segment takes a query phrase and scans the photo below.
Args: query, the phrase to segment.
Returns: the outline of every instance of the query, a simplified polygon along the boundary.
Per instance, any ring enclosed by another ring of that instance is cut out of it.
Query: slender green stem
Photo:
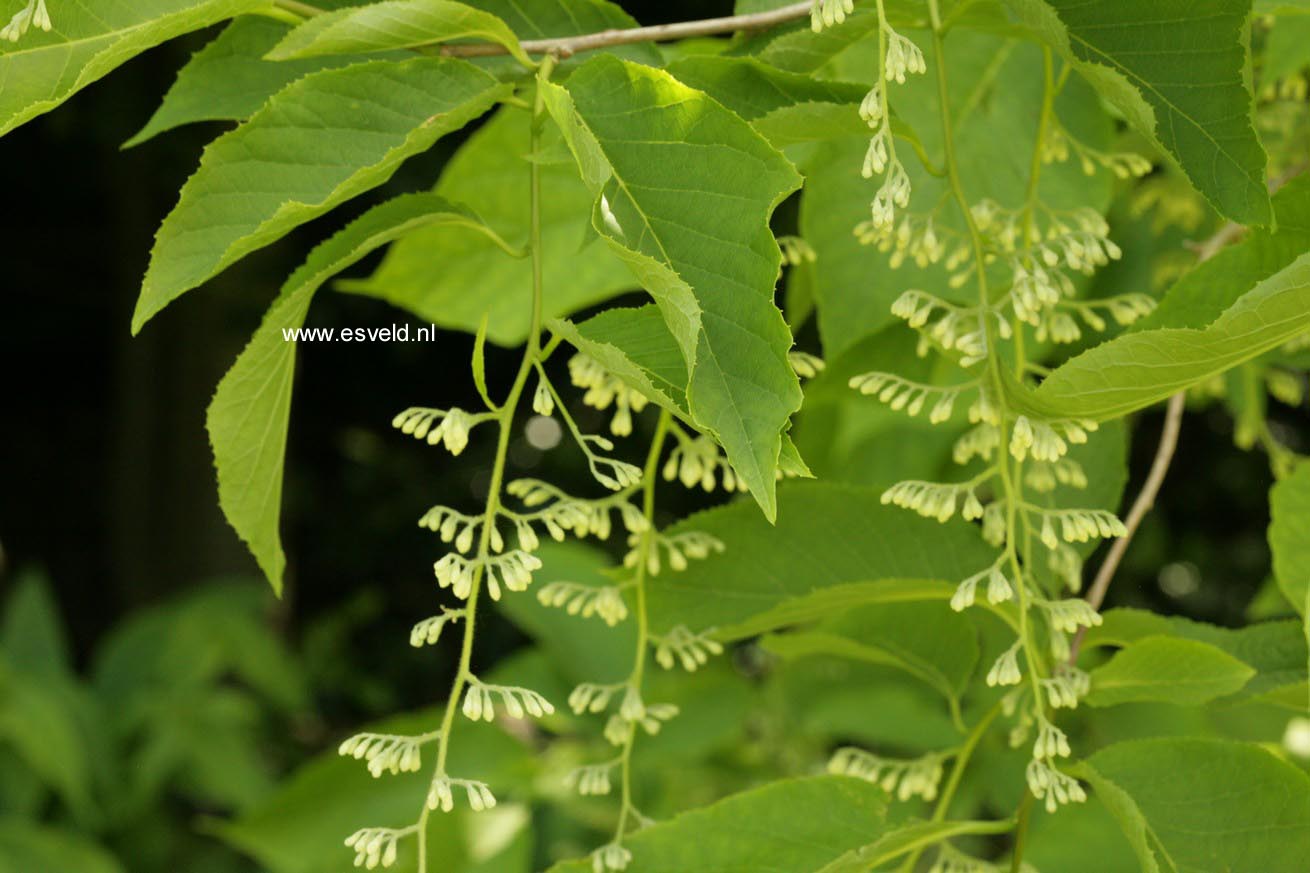
[[[1011,873],[1021,873],[1023,866],[1023,857],[1027,842],[1027,835],[1034,799],[1032,793],[1025,790],[1017,811],[1013,853],[1011,860]]]
[[[933,812],[931,821],[936,822],[944,821],[948,813],[965,771],[977,747],[993,721],[997,718],[1002,709],[1002,705],[998,700],[979,720],[969,732],[956,754],[949,777],[943,788]],[[901,873],[912,873],[926,846],[913,852],[900,867]]]
[[[636,571],[635,587],[637,636],[633,668],[626,684],[640,693],[650,639],[648,617],[646,583],[649,552],[655,540],[654,514],[658,464],[671,423],[671,414],[662,409],[645,462],[642,483],[642,506],[646,527],[641,536]],[[626,826],[635,809],[632,799],[632,771],[631,757],[638,725],[634,722],[629,724],[621,756],[621,805],[614,840],[620,843],[626,831]]]
[[[442,720],[436,761],[432,777],[433,781],[445,776],[454,718],[460,699],[472,677],[471,667],[478,601],[486,563],[491,551],[491,534],[496,524],[514,418],[529,375],[536,364],[541,351],[543,280],[540,210],[541,199],[540,162],[535,159],[540,144],[541,119],[535,116],[530,133],[530,150],[534,158],[529,164],[530,184],[530,252],[532,261],[533,289],[532,321],[526,347],[518,370],[505,401],[494,414],[498,427],[498,439],[481,527],[474,576],[465,607],[460,659]],[[427,873],[427,823],[431,812],[425,796],[417,825],[418,873]],[[554,64],[544,62],[539,70],[538,91],[542,88]],[[538,95],[536,114],[544,113],[543,103]]]

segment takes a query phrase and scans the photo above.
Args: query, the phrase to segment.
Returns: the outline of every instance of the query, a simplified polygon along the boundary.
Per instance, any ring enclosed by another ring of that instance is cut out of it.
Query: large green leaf
[[[410,235],[393,246],[376,272],[365,280],[340,283],[340,289],[381,298],[439,326],[475,332],[486,317],[488,339],[498,344],[516,345],[524,341],[531,322],[532,268],[528,261],[510,259],[489,240],[456,227],[436,227]],[[541,220],[545,316],[558,317],[602,301],[634,285],[631,274],[605,246],[587,241],[591,197],[566,153],[559,160],[541,164]],[[529,229],[529,114],[512,108],[498,112],[466,141],[447,164],[435,189],[437,194],[468,206],[506,238],[518,244],[528,241]],[[542,151],[562,151],[557,130],[548,125]]]
[[[1268,537],[1273,556],[1274,574],[1277,584],[1303,619],[1303,629],[1308,648],[1310,645],[1310,463],[1301,463],[1291,475],[1275,485],[1270,494],[1271,521]],[[1305,664],[1310,670],[1310,659]]]
[[[901,825],[871,844],[849,852],[819,869],[816,873],[866,873],[904,855],[957,837],[1001,834],[1013,830],[1013,821],[915,821]]]
[[[1109,706],[1131,702],[1154,701],[1193,706],[1239,691],[1255,674],[1255,670],[1215,646],[1197,641],[1161,636],[1149,636],[1125,647],[1106,663],[1091,672],[1092,686],[1086,702],[1094,706]]]
[[[305,75],[327,68],[347,65],[364,59],[351,56],[280,62],[264,61],[264,56],[288,31],[287,24],[267,18],[243,16],[234,21],[216,38],[193,56],[181,70],[160,105],[142,129],[123,145],[128,148],[140,144],[161,133],[192,122],[243,120],[255,113],[270,96]]]
[[[1156,739],[1126,742],[1104,748],[1073,769],[1075,774],[1088,781],[1114,814],[1138,854],[1143,871],[1257,873],[1301,870],[1310,854],[1310,776],[1257,746],[1211,739]]]
[[[586,63],[562,86],[546,86],[546,99],[596,196],[593,227],[655,298],[689,365],[688,404],[694,420],[721,443],[768,518],[775,515],[775,478],[783,430],[801,401],[799,386],[786,358],[792,337],[772,299],[781,257],[768,223],[775,206],[801,183],[794,169],[739,117],[661,71],[603,56]]]
[[[80,873],[124,873],[124,869],[114,856],[87,836],[76,831],[48,826],[19,818],[0,817],[0,873],[34,873],[38,871],[76,871]]]
[[[814,629],[765,636],[760,643],[765,650],[788,660],[826,656],[837,657],[903,671],[931,687],[948,701],[953,715],[959,720],[961,699],[979,659],[978,633],[967,616],[943,609],[939,601],[924,602],[887,603],[851,609],[820,623]]]
[[[406,158],[425,150],[443,135],[463,126],[509,93],[510,88],[474,66],[455,59],[421,58],[401,63],[374,62],[311,74],[282,90],[245,124],[215,141],[205,151],[198,170],[183,187],[179,202],[160,228],[133,319],[134,332],[172,300],[212,277],[230,264],[346,200],[385,182]]]
[[[871,132],[845,109],[816,118],[815,108],[802,106],[759,118],[754,124],[774,139],[806,122],[833,138],[804,155],[802,167],[808,181],[801,201],[800,232],[817,253],[813,273],[820,334],[827,358],[834,359],[893,322],[891,305],[906,288],[920,288],[947,299],[970,303],[976,296],[976,287],[952,288],[944,264],[918,267],[911,261],[893,270],[889,254],[861,242],[854,228],[869,220],[870,204],[880,182],[860,175]],[[1036,133],[1033,107],[1041,102],[1042,60],[1038,46],[964,30],[952,34],[944,52],[950,69],[950,104],[963,183],[971,203],[988,197],[1008,208],[1021,207],[1027,188]],[[935,78],[931,73],[892,87],[892,106],[936,165],[942,164],[941,108]],[[1056,209],[1103,208],[1109,203],[1109,175],[1085,176],[1075,161],[1044,166],[1039,183],[1042,202]],[[913,184],[910,210],[920,214],[931,213],[943,236],[963,232],[958,212],[950,205],[947,183],[927,170],[898,133],[897,148]],[[1091,89],[1075,80],[1065,87],[1055,105],[1061,122],[1094,147],[1106,148],[1111,127]],[[877,64],[866,59],[863,65],[851,64],[850,75],[858,75]],[[937,62],[927,41],[921,37],[930,71]]]
[[[1242,689],[1243,694],[1261,694],[1305,682],[1306,677],[1307,645],[1298,622],[1290,619],[1266,622],[1238,629],[1215,626],[1176,616],[1165,616],[1139,609],[1117,608],[1105,611],[1101,626],[1090,629],[1084,641],[1087,649],[1105,646],[1126,647],[1148,638],[1166,636],[1203,643],[1223,651],[1238,661],[1255,669],[1257,673]]]
[[[50,110],[139,53],[174,37],[212,24],[261,6],[261,0],[136,0],[130,3],[51,3],[53,28],[48,34],[33,27],[18,43],[0,42],[0,134]],[[0,9],[5,20],[25,3],[7,2]]]
[[[880,503],[878,491],[816,482],[795,482],[781,487],[777,525],[772,527],[747,505],[739,503],[694,515],[673,529],[705,531],[723,541],[725,552],[691,564],[686,571],[659,575],[650,581],[649,604],[652,631],[664,632],[681,623],[698,632],[715,627],[721,640],[742,638],[790,624],[815,620],[861,604],[932,600],[940,601],[943,611],[959,580],[987,566],[995,557],[972,526],[960,522],[944,525]]]
[[[523,51],[514,33],[496,16],[464,4],[445,0],[387,0],[357,8],[341,10],[313,17],[296,28],[267,54],[270,60],[284,60],[338,54],[350,54],[414,48],[462,39],[470,39],[498,44],[524,65],[531,66],[532,62]]]
[[[1088,3],[1083,0],[1006,0],[1009,6],[1063,56],[1143,134],[1150,138],[1184,170],[1192,184],[1225,216],[1241,224],[1268,224],[1272,217],[1265,181],[1266,157],[1252,122],[1253,98],[1247,80],[1250,0],[1156,0],[1150,3],[1112,2]]]
[[[619,30],[637,27],[639,23],[618,4],[607,0],[532,0],[531,4],[519,0],[470,0],[470,4],[497,16],[522,40],[532,40],[565,37],[608,30]],[[662,64],[662,56],[658,48],[647,42],[609,48],[606,53],[654,66]],[[561,68],[567,68],[579,62],[579,58],[562,60]]]
[[[1011,385],[1016,403],[1034,413],[1052,418],[1069,417],[1099,420],[1122,416],[1160,401],[1181,390],[1241,364],[1310,330],[1310,254],[1306,254],[1250,289],[1205,329],[1163,328],[1130,333],[1097,346],[1057,368],[1034,392]]]
[[[248,545],[276,592],[281,593],[284,558],[278,532],[284,464],[296,348],[295,333],[302,327],[312,298],[322,284],[372,251],[412,231],[437,224],[469,228],[476,233],[481,226],[477,220],[434,194],[405,195],[373,208],[313,251],[305,263],[289,278],[252,339],[219,386],[208,410],[207,423],[217,468],[220,504],[231,525]]]
[[[779,109],[804,103],[858,104],[868,89],[860,84],[824,81],[811,76],[778,69],[752,58],[694,55],[672,62],[667,69],[678,81],[704,92],[746,120],[751,121]]]
[[[1303,175],[1286,184],[1272,199],[1277,227],[1269,229],[1255,229],[1240,243],[1226,247],[1204,262],[1197,265],[1169,288],[1153,312],[1133,326],[1134,332],[1162,328],[1203,328],[1212,323],[1247,290],[1292,262],[1310,248],[1310,176]]]
[[[1271,521],[1268,536],[1272,552],[1275,578],[1280,588],[1297,611],[1304,616],[1310,613],[1310,499],[1310,463],[1301,463],[1292,474],[1275,485],[1270,494]]]
[[[806,779],[783,780],[730,797],[704,809],[695,810],[637,832],[625,841],[632,853],[631,871],[643,873],[734,873],[766,870],[770,873],[811,873],[848,851],[876,840],[885,830],[886,795],[874,785],[846,777],[826,776]],[[552,866],[551,873],[584,873],[593,869],[590,860],[578,860]]]

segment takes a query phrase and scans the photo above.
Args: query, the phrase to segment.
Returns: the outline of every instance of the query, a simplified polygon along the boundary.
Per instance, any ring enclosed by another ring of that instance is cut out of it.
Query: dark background
[[[403,168],[390,184],[256,254],[167,308],[134,339],[129,333],[130,316],[155,231],[218,125],[184,127],[124,153],[118,146],[143,125],[188,56],[212,38],[216,29],[158,47],[2,141],[4,314],[0,332],[0,589],[23,567],[43,567],[55,587],[80,660],[122,616],[215,576],[258,572],[219,512],[203,420],[208,399],[285,277],[315,242],[365,208],[396,193],[430,187],[458,137]],[[289,585],[278,618],[291,641],[317,617],[341,616],[342,640],[361,671],[380,676],[378,697],[324,702],[345,723],[389,706],[427,703],[435,677],[416,672],[413,658],[394,658],[411,620],[431,606],[433,543],[413,523],[424,507],[452,493],[473,494],[485,476],[485,457],[454,463],[388,428],[396,410],[473,390],[466,374],[470,337],[449,333],[433,344],[305,344],[300,347],[283,516]],[[1114,598],[1236,624],[1267,573],[1267,463],[1262,455],[1234,450],[1229,419],[1218,407],[1190,416],[1160,505],[1132,550]],[[407,317],[379,302],[324,293],[315,303],[309,325],[387,325]],[[623,4],[644,24],[731,13],[729,2],[640,2]],[[1130,495],[1135,492],[1153,452],[1160,417],[1148,413],[1137,428]],[[1184,561],[1184,577],[1203,584],[1160,586],[1159,566]],[[479,639],[493,651],[517,644],[513,630],[492,624],[496,639]],[[516,462],[570,465],[519,446]],[[494,354],[488,364],[493,382],[505,378],[509,356]]]

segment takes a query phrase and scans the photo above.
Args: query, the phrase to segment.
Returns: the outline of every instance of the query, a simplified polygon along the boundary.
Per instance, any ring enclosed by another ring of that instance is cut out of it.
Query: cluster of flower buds
[[[1028,764],[1025,774],[1029,789],[1036,798],[1045,801],[1045,809],[1052,814],[1062,805],[1086,801],[1086,792],[1076,780],[1060,771],[1043,759],[1033,758]]]
[[[817,254],[811,245],[801,237],[792,235],[777,236],[777,241],[781,254],[781,263],[786,266],[798,266],[805,263],[814,263],[817,259]]]
[[[1018,461],[1023,461],[1030,456],[1036,461],[1055,462],[1066,454],[1070,445],[1081,445],[1087,442],[1089,433],[1097,430],[1098,426],[1095,421],[1066,419],[1045,421],[1020,415],[1015,420],[1009,445],[1010,454]]]
[[[1049,549],[1056,549],[1061,541],[1084,543],[1096,538],[1109,538],[1126,536],[1126,528],[1115,515],[1107,511],[1096,509],[1051,509],[1033,508],[1029,511],[1041,517],[1040,540]],[[1056,531],[1057,522],[1060,529],[1058,537]]]
[[[498,802],[486,784],[477,780],[454,779],[444,774],[439,774],[431,782],[426,800],[427,808],[434,811],[451,812],[454,808],[454,789],[463,789],[469,806],[473,811],[481,811],[494,808]]]
[[[629,612],[619,587],[612,585],[595,586],[557,580],[544,586],[538,592],[538,600],[545,606],[565,609],[569,615],[578,615],[584,618],[599,617],[608,625],[612,627],[626,619]]]
[[[441,588],[450,587],[457,598],[465,599],[469,597],[478,569],[483,571],[488,592],[494,601],[501,598],[501,586],[512,592],[525,591],[532,581],[532,573],[542,567],[541,559],[525,551],[516,549],[502,554],[481,558],[467,559],[456,553],[449,553],[434,564],[434,572]]]
[[[670,535],[654,533],[648,534],[633,534],[629,540],[631,548],[624,558],[624,567],[635,568],[641,560],[644,552],[646,572],[653,576],[658,574],[662,568],[661,549],[665,552],[668,567],[675,571],[685,570],[688,565],[688,559],[703,560],[716,553],[722,553],[725,547],[721,540],[706,533],[695,531],[688,531]],[[643,545],[643,535],[653,537],[648,545]]]
[[[442,613],[425,619],[415,624],[411,630],[410,639],[410,645],[417,648],[427,645],[433,645],[437,643],[444,628],[450,623],[465,617],[466,613],[464,609],[452,609],[443,607]]]
[[[854,747],[844,747],[835,752],[828,765],[829,772],[859,778],[877,784],[886,791],[904,801],[916,795],[930,802],[936,798],[943,771],[944,755],[932,754],[913,759],[888,759]]]
[[[612,761],[599,764],[581,766],[569,772],[565,777],[564,782],[567,787],[577,790],[579,794],[585,796],[608,795],[612,790],[610,775],[611,771],[617,762]]]
[[[46,8],[45,0],[29,0],[26,6],[14,15],[0,32],[0,41],[16,42],[34,26],[45,32],[51,31],[52,23]]]
[[[380,828],[362,828],[346,838],[345,845],[356,852],[354,866],[372,870],[379,866],[390,867],[395,863],[398,853],[398,840],[414,832],[414,827],[402,829]]]
[[[954,516],[958,508],[963,519],[971,521],[984,516],[984,507],[975,492],[973,483],[938,483],[919,480],[905,480],[895,484],[882,493],[880,501],[884,506],[889,504],[913,511],[924,517],[931,518],[944,523]]]
[[[663,636],[652,636],[656,649],[656,661],[665,669],[671,669],[676,662],[689,672],[693,672],[708,662],[710,656],[720,655],[724,651],[722,644],[713,638],[713,628],[697,633],[682,625],[678,625]]]
[[[871,372],[852,377],[849,381],[849,387],[865,395],[876,397],[894,411],[902,411],[915,418],[931,400],[931,407],[928,419],[930,423],[937,424],[948,421],[952,414],[955,403],[962,391],[976,388],[976,383],[972,382],[962,385],[944,386],[930,385],[909,380],[892,373],[880,372]]]
[[[368,733],[357,734],[343,741],[338,748],[339,755],[365,761],[369,772],[376,778],[388,773],[394,775],[404,772],[417,772],[421,766],[421,746],[440,737],[439,731],[415,736]]]
[[[746,491],[746,482],[738,476],[722,454],[717,443],[710,438],[702,435],[689,437],[675,431],[679,438],[678,442],[670,452],[661,472],[666,481],[678,480],[687,488],[699,486],[708,492],[714,490],[720,482],[726,491]]]
[[[606,844],[594,851],[592,858],[592,865],[593,873],[604,873],[608,870],[614,872],[625,870],[632,861],[632,853],[618,841]],[[845,0],[848,4],[851,0]]]
[[[1071,598],[1054,601],[1044,600],[1039,602],[1047,616],[1050,626],[1057,631],[1072,634],[1083,628],[1099,626],[1102,622],[1102,617],[1087,601],[1080,598]]]
[[[967,368],[986,359],[987,351],[985,319],[995,319],[998,336],[1006,340],[1012,335],[1009,322],[991,309],[981,310],[975,307],[961,307],[919,290],[910,290],[901,294],[891,307],[892,314],[905,320],[910,327],[920,331],[924,341],[934,342],[943,349],[957,351],[961,356],[960,365]],[[920,350],[921,354],[927,349],[921,342]]]
[[[789,365],[799,378],[806,379],[812,379],[816,377],[825,369],[826,365],[822,359],[814,355],[798,350],[792,350],[788,352]]]
[[[854,9],[853,0],[813,0],[810,15],[812,32],[818,33],[827,27],[831,27],[844,22],[847,16],[853,13]]]
[[[1057,123],[1048,130],[1042,144],[1042,160],[1046,163],[1062,163],[1068,160],[1071,154],[1076,156],[1085,175],[1093,175],[1100,169],[1107,170],[1120,179],[1140,178],[1150,173],[1153,168],[1152,162],[1143,156],[1130,152],[1106,152],[1084,144]]]
[[[1026,486],[1039,493],[1050,493],[1060,486],[1084,490],[1088,484],[1086,473],[1078,462],[1066,457],[1055,461],[1034,461],[1024,467],[1024,479]]]
[[[1080,700],[1090,691],[1090,676],[1085,672],[1061,662],[1052,677],[1041,680],[1041,684],[1046,695],[1047,702],[1054,708],[1075,708]]]
[[[411,407],[396,415],[392,421],[392,426],[417,439],[425,440],[431,445],[442,443],[452,455],[459,455],[467,446],[472,428],[491,417],[487,414],[471,414],[458,408],[446,410],[421,407]]]
[[[522,687],[493,685],[471,678],[463,700],[462,713],[473,721],[481,720],[492,722],[495,715],[495,698],[499,696],[506,714],[511,718],[522,719],[528,716],[539,718],[554,713],[554,706],[537,692]]]
[[[1012,645],[996,659],[985,678],[988,686],[1002,686],[1017,685],[1022,679],[1022,674],[1019,663],[1019,656],[1022,646],[1022,641],[1017,638]]]
[[[927,873],[1010,873],[1011,865],[1007,862],[1003,865],[979,859],[963,853],[956,849],[948,842],[944,842],[939,845],[937,856]],[[1021,866],[1021,873],[1038,873],[1029,863],[1023,862]]]
[[[615,413],[610,423],[610,431],[618,436],[629,436],[632,431],[632,414],[641,412],[648,403],[648,398],[643,394],[630,388],[622,381],[589,356],[580,353],[573,356],[568,363],[571,381],[577,387],[584,389],[583,403],[602,411],[613,405]]]
[[[861,244],[873,246],[889,255],[888,264],[894,269],[899,269],[908,259],[921,269],[940,262],[945,258],[946,269],[953,271],[970,258],[972,253],[967,240],[949,228],[938,228],[932,215],[903,214],[892,226],[876,225],[871,221],[862,222],[855,227],[855,235]],[[948,247],[948,238],[952,241]]]
[[[588,500],[571,496],[555,486],[537,479],[516,479],[506,486],[507,493],[519,499],[526,508],[536,510],[528,514],[504,513],[514,523],[521,548],[531,551],[536,549],[537,538],[530,528],[532,523],[540,524],[555,541],[563,541],[567,532],[579,537],[594,536],[600,539],[607,539],[612,531],[611,514],[618,511],[623,527],[630,532],[638,532],[646,529],[646,521],[640,510],[627,501],[623,494],[597,500]]]
[[[960,612],[974,605],[979,585],[986,581],[986,595],[988,602],[994,605],[1010,600],[1014,597],[1014,590],[1011,582],[1004,574],[1000,568],[1005,556],[1003,554],[993,565],[963,580],[950,600],[950,606],[955,612]]]

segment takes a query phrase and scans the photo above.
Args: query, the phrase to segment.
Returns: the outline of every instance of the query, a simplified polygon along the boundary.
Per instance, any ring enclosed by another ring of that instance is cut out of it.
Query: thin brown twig
[[[1113,542],[1085,597],[1094,610],[1100,609],[1114,575],[1136,531],[1151,508],[1162,486],[1176,450],[1186,398],[1185,392],[1179,392],[1169,399],[1162,433],[1148,477],[1124,521],[1126,533]],[[1080,628],[1071,644],[1070,665],[1075,663],[1087,628]]]
[[[520,45],[526,53],[566,58],[578,53],[609,47],[645,42],[656,42],[745,31],[768,29],[809,15],[812,7],[810,0],[803,0],[774,10],[716,18],[625,29],[611,29],[593,33],[557,38],[521,41]],[[486,57],[508,54],[506,47],[495,42],[442,45],[437,53],[451,57]],[[275,5],[306,17],[311,17],[326,11],[295,0],[275,0]]]
[[[1164,480],[1176,449],[1185,401],[1185,391],[1174,395],[1169,400],[1160,442],[1148,476],[1125,521],[1126,534],[1114,541],[1095,577],[1086,598],[1091,607],[1099,611],[1114,575],[1141,521],[1152,507]],[[1229,221],[1210,237],[1191,247],[1198,257],[1198,263],[1203,263],[1240,238],[1247,229],[1243,226]],[[1310,168],[1310,162],[1300,162],[1290,167],[1267,184],[1272,195],[1294,178]],[[1069,664],[1075,664],[1087,629],[1080,627],[1072,642]]]

